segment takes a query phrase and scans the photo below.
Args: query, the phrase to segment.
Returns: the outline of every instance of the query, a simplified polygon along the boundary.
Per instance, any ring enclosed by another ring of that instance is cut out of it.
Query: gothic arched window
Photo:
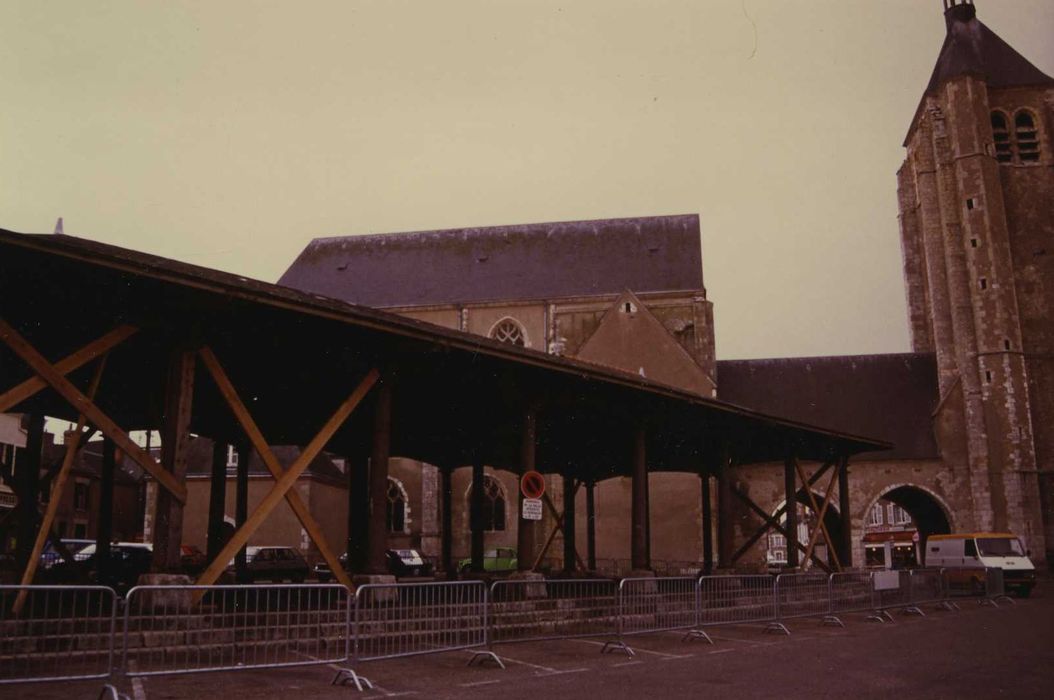
[[[511,318],[504,318],[496,324],[491,330],[490,337],[501,342],[523,347],[527,346],[525,334],[521,325]]]
[[[1001,163],[1011,162],[1013,158],[1011,139],[1006,116],[1002,112],[996,111],[991,112],[991,120],[997,161]]]
[[[483,486],[483,500],[481,518],[484,531],[504,531],[506,527],[506,507],[507,501],[505,492],[499,480],[489,475],[484,475]],[[472,484],[470,484],[466,495],[469,502],[469,507],[466,511],[471,511],[471,504]]]
[[[401,484],[389,476],[388,481],[386,513],[387,530],[391,533],[405,533],[407,529],[407,495]]]
[[[1035,120],[1032,114],[1026,110],[1019,110],[1014,118],[1015,136],[1019,160],[1023,162],[1034,162],[1039,160],[1039,140]]]

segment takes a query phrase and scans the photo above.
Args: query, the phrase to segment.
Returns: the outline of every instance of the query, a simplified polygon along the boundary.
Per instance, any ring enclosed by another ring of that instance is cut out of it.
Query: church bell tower
[[[943,0],[947,32],[937,62],[905,138],[906,158],[897,175],[901,236],[913,350],[936,353],[941,398],[935,414],[935,428],[943,459],[969,490],[974,513],[961,524],[979,530],[1011,531],[1023,537],[1038,560],[1054,541],[1054,157],[1054,82],[982,23],[972,0]]]

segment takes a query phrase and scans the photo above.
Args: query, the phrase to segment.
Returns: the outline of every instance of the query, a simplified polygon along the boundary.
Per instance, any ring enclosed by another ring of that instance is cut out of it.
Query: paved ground
[[[466,667],[467,651],[363,664],[357,669],[377,683],[371,697],[470,698],[537,698],[593,695],[608,700],[620,698],[724,696],[755,697],[906,697],[951,698],[971,697],[1054,698],[1054,580],[1044,580],[1031,599],[993,609],[966,602],[959,612],[927,611],[925,617],[895,615],[895,623],[866,622],[861,616],[847,616],[845,629],[824,627],[814,620],[791,621],[791,637],[767,635],[758,628],[720,628],[713,631],[716,644],[682,642],[677,632],[632,638],[636,657],[600,653],[600,641],[586,640],[504,645],[497,648],[508,669]],[[220,698],[228,700],[271,698],[358,698],[355,688],[328,686],[334,672],[326,667],[257,671],[145,679],[121,688],[135,699]],[[0,698],[66,700],[97,697],[99,683],[70,684],[0,686]]]

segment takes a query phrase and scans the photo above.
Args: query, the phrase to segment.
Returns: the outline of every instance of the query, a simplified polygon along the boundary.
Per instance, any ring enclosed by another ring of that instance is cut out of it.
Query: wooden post
[[[174,353],[169,364],[162,422],[161,468],[170,474],[176,483],[184,485],[187,462],[187,449],[189,445],[189,427],[191,416],[194,382],[195,352],[186,350],[179,350]],[[181,550],[183,527],[183,502],[165,489],[159,489],[156,504],[152,572],[178,573],[181,569]]]
[[[224,518],[225,515],[228,445],[220,440],[215,440],[213,444],[211,470],[209,510],[208,515],[207,546],[207,561],[212,561],[223,547]]]
[[[478,458],[474,458],[472,466],[472,482],[470,494],[471,563],[472,572],[482,572],[484,568],[484,544],[485,540],[483,517],[484,482],[485,478],[483,462]]]
[[[442,521],[441,542],[442,564],[448,579],[456,578],[456,573],[452,552],[453,527],[452,500],[452,474],[454,467],[450,465],[442,465],[440,469],[441,481],[441,517]]]
[[[388,570],[385,553],[387,548],[387,500],[391,431],[392,399],[391,377],[386,376],[378,386],[373,429],[373,442],[369,474],[369,510],[370,514],[368,539],[367,572],[374,575],[387,574]]]
[[[357,574],[364,574],[366,570],[370,524],[370,461],[366,455],[356,455],[348,460],[348,528],[347,557],[349,570]]]
[[[841,561],[844,568],[852,568],[853,543],[848,474],[849,466],[848,456],[843,456],[838,459],[839,514],[842,520],[842,541],[841,545],[842,551]]]
[[[648,479],[646,459],[646,432],[642,426],[635,431],[634,443],[632,481],[631,536],[631,554],[632,570],[639,571],[650,569],[647,516],[648,512]]]
[[[518,512],[514,515],[517,523],[517,568],[521,571],[529,570],[533,561],[534,549],[535,522],[522,518],[524,497],[522,489],[518,489]],[[521,475],[536,469],[536,433],[537,427],[536,412],[532,407],[525,411],[522,431],[521,454]]]
[[[720,567],[729,568],[734,564],[733,547],[733,535],[731,465],[731,461],[727,447],[722,449],[718,462],[717,477],[718,492],[717,496],[718,514],[717,522],[718,538],[718,555],[717,562]]]
[[[564,501],[563,533],[564,537],[563,565],[564,571],[570,573],[576,571],[576,516],[575,511],[576,489],[574,477],[564,473],[562,481]]]
[[[713,571],[713,540],[710,474],[704,470],[700,475],[700,490],[702,527],[701,532],[702,540],[703,574],[710,575]]]
[[[24,571],[31,560],[34,547],[34,541],[37,534],[39,473],[40,473],[44,426],[44,415],[36,413],[28,416],[26,448],[19,463],[15,467],[15,475],[18,486],[18,512],[16,560],[19,570]]]
[[[113,517],[114,476],[116,465],[116,447],[114,441],[104,437],[102,449],[101,474],[101,488],[99,504],[98,523],[96,534],[96,558],[99,580],[103,581],[107,580],[106,575],[110,569],[110,544],[113,538],[113,531],[112,527]]]
[[[786,457],[784,464],[784,474],[786,506],[786,516],[785,529],[788,540],[786,548],[787,556],[787,566],[791,568],[797,568],[799,564],[797,541],[798,534],[797,511],[797,492],[795,462],[794,457]]]
[[[595,483],[592,479],[586,482],[586,508],[587,514],[586,518],[587,528],[587,563],[589,571],[596,571],[596,546],[595,515]]]
[[[244,526],[248,513],[248,478],[250,462],[252,452],[248,442],[240,442],[237,449],[239,457],[236,469],[236,492],[235,515],[235,527],[236,531]],[[235,574],[237,583],[246,583],[248,578],[247,573],[247,557],[246,546],[242,545],[238,550],[235,556]],[[214,561],[216,557],[212,557],[209,561]]]

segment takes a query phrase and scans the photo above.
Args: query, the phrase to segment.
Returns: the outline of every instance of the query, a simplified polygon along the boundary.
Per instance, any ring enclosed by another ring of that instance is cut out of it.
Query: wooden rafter
[[[732,486],[731,491],[754,511],[765,523],[762,528],[763,533],[769,529],[773,529],[784,536],[788,543],[788,547],[793,543],[799,551],[805,553],[805,547],[795,538],[790,537],[785,527],[779,524],[777,517],[771,517],[747,496],[734,486]],[[818,565],[826,571],[830,571],[827,564],[814,555],[810,558]],[[741,557],[741,552],[736,554]]]
[[[225,569],[227,564],[260,526],[295,484],[297,480],[380,378],[378,370],[373,368],[327,421],[290,467],[280,477],[258,505],[256,509],[235,533],[198,579],[198,585],[212,585]]]
[[[835,546],[824,521],[825,516],[830,504],[833,491],[834,483],[837,477],[837,470],[834,470],[826,489],[822,507],[818,507],[815,496],[810,488],[806,490],[810,505],[814,513],[817,513],[818,525],[810,535],[806,553],[807,559],[812,555],[819,533],[822,533],[828,549],[834,560],[835,569],[840,572],[842,568],[836,551]],[[795,468],[801,481],[806,484],[805,474],[799,462],[794,460]]]
[[[64,490],[82,439],[85,434],[85,414],[79,414],[76,429],[66,433],[66,446],[64,460],[52,485],[49,500],[21,580],[20,586],[31,586],[39,561],[63,496]],[[99,361],[88,390],[88,395],[92,400],[97,393],[106,361],[105,354]],[[17,596],[13,609],[15,615],[19,615],[25,602],[27,590],[22,588]]]
[[[0,339],[20,357],[45,382],[93,424],[120,449],[131,458],[182,503],[186,503],[186,487],[159,465],[157,461],[138,445],[90,399],[81,392],[67,379],[11,326],[0,317]]]
[[[786,513],[787,503],[783,503],[771,517],[767,516],[763,516],[764,524],[756,531],[751,536],[732,556],[731,561],[735,562],[757,542],[772,527],[769,522],[770,519],[777,522],[779,517]],[[827,470],[833,466],[833,462],[826,462],[809,478],[807,487],[799,488],[795,496],[796,498],[805,491],[817,482]],[[742,499],[744,495],[740,493],[739,495]],[[733,486],[732,490],[737,491]]]
[[[252,445],[261,458],[274,479],[279,479],[283,472],[282,467],[244,403],[241,399],[215,354],[210,348],[204,347],[199,350],[199,356]],[[285,495],[286,500],[324,559],[339,582],[350,588],[352,583],[336,555],[329,546],[320,527],[296,490],[291,488]]]
[[[54,369],[63,376],[67,375],[91,361],[107,353],[136,333],[138,329],[129,325],[121,325],[54,364]],[[21,403],[47,387],[47,383],[35,375],[0,395],[0,413],[7,411]]]
[[[562,513],[557,511],[548,494],[543,492],[542,499],[548,510],[555,520],[555,524],[539,554],[536,557],[531,569],[536,570],[541,562],[545,557],[552,543],[555,539],[556,534],[564,530],[564,518],[566,511]],[[582,571],[588,570],[578,553],[576,544],[572,543],[573,548],[576,561]],[[575,497],[582,482],[576,481],[572,493],[572,498]]]

